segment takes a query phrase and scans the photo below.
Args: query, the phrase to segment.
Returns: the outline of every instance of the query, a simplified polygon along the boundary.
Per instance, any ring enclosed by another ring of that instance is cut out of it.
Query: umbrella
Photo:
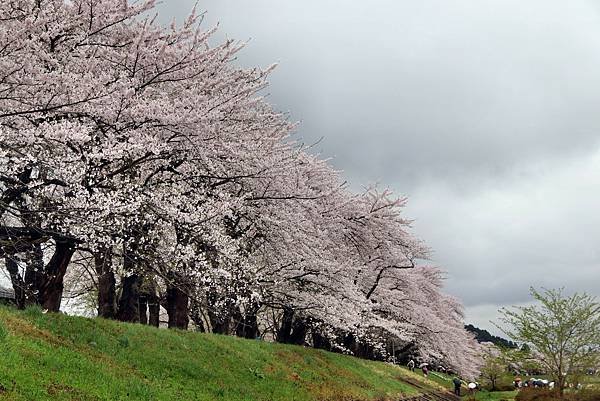
[[[430,365],[427,363],[423,363],[419,365],[419,368],[422,368],[428,366]]]

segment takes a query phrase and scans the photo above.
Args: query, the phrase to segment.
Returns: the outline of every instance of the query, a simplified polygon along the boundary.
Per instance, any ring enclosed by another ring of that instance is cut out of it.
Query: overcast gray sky
[[[414,230],[434,248],[434,262],[448,271],[447,291],[463,299],[470,322],[489,329],[499,307],[528,301],[528,286],[566,287],[570,291],[587,291],[600,296],[600,213],[600,135],[600,2],[579,0],[284,0],[201,0],[197,9],[206,12],[205,27],[220,22],[219,38],[250,39],[238,62],[245,66],[280,64],[271,79],[270,102],[302,123],[298,135],[310,144],[324,137],[317,149],[344,173],[356,188],[376,181],[410,197],[407,215],[415,219]],[[197,0],[167,0],[159,7],[162,21],[182,20]]]

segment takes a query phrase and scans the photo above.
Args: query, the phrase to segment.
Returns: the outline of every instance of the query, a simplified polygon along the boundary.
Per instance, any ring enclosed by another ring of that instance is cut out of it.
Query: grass
[[[581,379],[581,381],[584,385],[587,388],[596,390],[600,390],[600,376],[596,375],[584,375]]]
[[[305,401],[391,400],[418,394],[417,390],[402,381],[403,377],[418,377],[405,370],[388,364],[369,361],[313,349],[224,336],[161,329],[135,324],[126,324],[100,319],[91,319],[54,314],[42,314],[38,308],[20,311],[0,306],[0,400],[157,400],[268,400]]]
[[[457,376],[450,375],[440,372],[430,372],[428,376],[428,378],[446,389],[450,391],[453,391],[454,387],[453,381],[452,380]]]
[[[516,391],[497,391],[491,392],[484,390],[482,390],[475,393],[473,397],[469,395],[465,395],[464,399],[469,400],[473,398],[478,401],[510,401],[514,400],[518,392]]]

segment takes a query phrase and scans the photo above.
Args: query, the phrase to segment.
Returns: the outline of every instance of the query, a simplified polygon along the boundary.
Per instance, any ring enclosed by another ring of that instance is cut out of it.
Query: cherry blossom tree
[[[131,279],[127,281],[135,287],[142,258],[132,248],[144,248],[140,233],[152,226],[155,233],[162,233],[168,228],[155,226],[185,212],[176,206],[202,202],[204,208],[179,216],[202,222],[220,213],[223,208],[214,197],[202,191],[179,202],[172,199],[181,193],[215,185],[211,180],[227,181],[232,177],[220,173],[224,164],[220,150],[230,146],[229,139],[240,130],[261,127],[268,131],[288,126],[249,95],[263,87],[266,70],[244,71],[228,68],[227,63],[240,48],[231,41],[211,49],[207,42],[212,31],[200,33],[195,26],[196,18],[192,15],[181,28],[162,29],[144,15],[153,5],[153,1],[132,7],[121,1],[79,2],[49,1],[2,4],[3,28],[0,38],[3,42],[0,114],[5,171],[2,216],[9,212],[15,223],[45,234],[58,233],[53,237],[58,251],[62,242],[69,242],[59,274],[47,273],[60,281],[75,245],[58,234],[84,242],[92,253],[103,254],[115,247],[125,247],[121,256]],[[55,301],[48,309],[57,310],[60,304]]]
[[[213,29],[204,30],[194,12],[180,25],[160,26],[152,13],[155,1],[129,3],[123,0],[18,0],[0,4],[0,249],[21,305],[36,303],[51,311],[60,310],[66,274],[78,282],[77,291],[97,291],[97,313],[102,317],[158,325],[161,306],[168,312],[168,326],[185,329],[191,319],[198,329],[253,338],[261,334],[282,342],[305,343],[365,356],[385,358],[390,338],[417,348],[424,358],[443,361],[457,370],[470,373],[477,365],[474,341],[464,332],[461,304],[442,293],[442,272],[423,264],[429,249],[411,233],[410,222],[401,216],[406,199],[394,197],[390,191],[368,188],[357,194],[348,189],[340,173],[292,137],[294,126],[285,115],[274,110],[260,94],[273,67],[241,69],[231,62],[244,45],[233,41],[212,45]]]

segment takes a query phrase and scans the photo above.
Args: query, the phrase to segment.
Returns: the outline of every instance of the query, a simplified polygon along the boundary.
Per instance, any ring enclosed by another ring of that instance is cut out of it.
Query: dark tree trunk
[[[212,332],[216,334],[229,334],[230,330],[230,326],[231,320],[229,315],[225,313],[219,313],[219,311],[214,311],[209,308],[208,314],[211,324]]]
[[[124,322],[132,322],[136,323],[139,322],[140,315],[139,308],[139,303],[141,280],[140,276],[136,274],[132,274],[122,279],[122,290],[118,306],[117,319]]]
[[[290,308],[284,308],[281,324],[277,334],[277,341],[279,342],[292,344],[303,345],[305,342],[308,331],[308,325],[305,320],[296,316],[294,310]]]
[[[294,319],[292,332],[290,338],[290,343],[292,344],[301,345],[305,344],[306,338],[308,331],[308,326],[305,320],[300,318]]]
[[[343,340],[343,344],[347,349],[351,351],[354,356],[361,358],[373,360],[381,360],[383,356],[376,354],[374,349],[369,345],[358,340],[353,334],[349,333],[344,336]]]
[[[366,359],[378,361],[382,361],[384,360],[384,356],[371,345],[367,344],[363,342],[359,342],[359,357]]]
[[[26,305],[26,300],[25,283],[19,271],[17,262],[10,256],[5,256],[5,262],[6,268],[9,273],[11,280],[12,285],[15,295],[15,303],[18,309],[24,309]]]
[[[75,251],[75,244],[71,241],[61,241],[57,240],[54,253],[46,267],[43,278],[43,283],[38,292],[38,299],[43,308],[51,312],[59,312],[61,304],[64,286],[64,278],[68,266]]]
[[[294,310],[288,307],[284,308],[281,320],[281,324],[277,332],[277,336],[276,337],[278,342],[283,343],[290,343],[291,339],[293,326]]]
[[[167,303],[168,323],[168,327],[186,330],[188,329],[189,321],[189,297],[187,293],[181,289],[182,284],[180,278],[177,274],[170,272],[168,275],[169,282],[167,286]]]
[[[240,337],[251,339],[257,338],[260,334],[258,324],[257,314],[260,307],[258,304],[252,304],[246,309],[244,314],[241,313],[238,307],[237,313],[238,319],[236,330],[236,335]]]
[[[329,351],[331,351],[332,347],[331,346],[331,342],[318,331],[314,330],[312,332],[312,337],[313,347],[319,349],[323,349]]]
[[[98,279],[98,316],[107,319],[115,319],[117,313],[116,306],[116,281],[114,272],[112,268],[112,252],[109,250],[102,250],[94,255],[95,263],[95,267]]]
[[[200,332],[206,332],[206,329],[204,320],[200,306],[197,303],[193,302],[190,307],[190,317],[196,327],[196,330]]]
[[[129,274],[121,279],[121,285],[122,288],[118,303],[117,319],[121,321],[135,323],[139,322],[140,316],[139,305],[139,301],[141,289],[141,285],[143,280],[139,273],[139,265],[137,252],[138,246],[135,240],[130,240],[123,244],[123,269]]]
[[[343,339],[343,344],[345,348],[349,350],[350,350],[355,356],[357,352],[357,344],[356,339],[353,334],[346,334]]]
[[[155,327],[159,327],[160,321],[159,322],[160,310],[160,304],[158,296],[156,294],[152,294],[148,299],[148,305],[149,317],[148,324]]]

